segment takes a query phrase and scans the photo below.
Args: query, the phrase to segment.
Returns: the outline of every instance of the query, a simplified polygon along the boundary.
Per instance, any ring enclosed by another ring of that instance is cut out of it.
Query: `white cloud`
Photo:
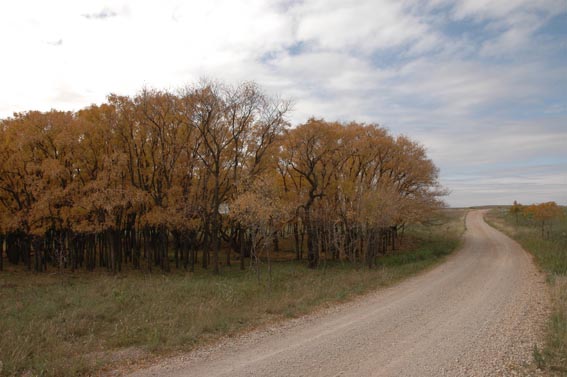
[[[462,0],[458,2],[445,1],[446,4],[450,3],[454,4],[454,10],[453,14],[457,19],[461,19],[469,17],[475,18],[480,20],[485,19],[498,19],[505,20],[509,18],[511,14],[522,13],[532,14],[537,13],[545,15],[545,16],[558,14],[565,11],[565,2],[562,0],[540,0],[536,1],[528,0],[517,0],[513,1],[503,0]]]
[[[376,49],[394,47],[417,40],[428,32],[428,27],[417,18],[413,16],[403,2],[397,1],[324,1],[318,1],[306,2],[294,9],[294,14],[298,20],[297,31],[297,38],[313,43],[319,48],[336,50],[349,49],[370,52]]]
[[[172,1],[163,1],[158,8],[153,2],[132,2],[116,7],[95,2],[60,2],[23,2],[9,8],[5,2],[0,7],[0,49],[11,52],[8,59],[3,59],[0,80],[4,85],[0,95],[0,116],[6,116],[13,112],[32,108],[47,109],[52,107],[77,108],[89,101],[102,101],[108,92],[132,93],[144,85],[164,87],[176,87],[204,75],[222,76],[228,67],[241,71],[241,76],[247,76],[246,62],[254,62],[263,51],[278,49],[291,41],[291,30],[288,26],[288,20],[271,4],[259,1],[248,1],[244,4],[231,1],[195,2],[179,5]],[[84,95],[73,101],[60,101],[59,87],[71,88]],[[87,18],[84,14],[91,15],[111,14],[116,16]],[[62,41],[55,47],[53,41]]]

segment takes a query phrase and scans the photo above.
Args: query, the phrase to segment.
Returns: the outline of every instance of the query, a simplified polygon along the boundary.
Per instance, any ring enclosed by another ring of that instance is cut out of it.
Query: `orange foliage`
[[[30,250],[35,249],[36,267],[49,262],[91,268],[97,263],[115,270],[128,261],[140,268],[144,257],[148,268],[155,264],[169,270],[169,240],[175,243],[175,261],[179,266],[178,251],[186,264],[195,262],[197,248],[201,249],[203,266],[211,262],[218,272],[220,244],[223,239],[240,251],[252,229],[267,238],[293,228],[298,248],[303,234],[307,233],[310,264],[316,266],[319,255],[335,249],[339,257],[354,258],[362,249],[345,251],[355,243],[348,237],[365,237],[374,231],[382,235],[408,222],[419,220],[432,208],[440,205],[439,197],[445,194],[438,184],[437,170],[422,146],[406,137],[393,137],[384,128],[371,124],[328,122],[322,119],[310,119],[304,124],[288,130],[289,102],[267,97],[255,83],[244,83],[234,87],[214,82],[203,82],[177,93],[146,89],[131,97],[110,95],[106,103],[73,112],[26,112],[0,121],[0,234],[12,235],[13,245],[26,245],[12,254],[14,261],[22,258],[31,265]],[[548,216],[539,209],[536,216]]]

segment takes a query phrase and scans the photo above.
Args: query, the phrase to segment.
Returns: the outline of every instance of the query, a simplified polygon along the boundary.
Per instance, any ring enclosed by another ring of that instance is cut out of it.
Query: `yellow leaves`
[[[565,214],[562,208],[556,204],[556,202],[552,201],[538,204],[534,204],[524,207],[524,212],[528,215],[539,221],[545,221],[553,219],[562,218]]]
[[[64,167],[61,162],[55,159],[51,158],[45,158],[41,163],[41,169],[43,177],[52,180],[56,180],[65,179],[66,172]]]
[[[256,180],[252,186],[247,190],[237,195],[235,199],[228,204],[229,210],[228,215],[235,220],[246,226],[261,229],[279,228],[294,215],[289,214],[292,210],[285,200],[280,186],[274,185],[273,176],[267,176]]]
[[[145,213],[140,217],[140,221],[142,225],[156,226],[166,224],[168,223],[168,214],[163,208],[159,207],[153,207],[151,210]]]
[[[441,194],[437,180],[437,169],[427,157],[423,147],[406,137],[392,137],[385,128],[372,124],[328,122],[322,119],[311,118],[305,123],[289,130],[286,118],[290,103],[266,96],[255,83],[244,83],[235,87],[212,82],[204,82],[180,92],[145,89],[133,97],[110,95],[106,104],[88,107],[75,113],[53,111],[21,113],[0,122],[0,170],[1,228],[27,227],[38,233],[49,227],[68,227],[81,232],[94,232],[122,226],[129,215],[138,226],[164,225],[175,230],[197,230],[219,210],[219,205],[228,205],[228,216],[247,226],[275,230],[309,207],[332,222],[340,218],[382,226],[420,217],[429,207],[436,205]]]
[[[522,213],[524,210],[524,206],[516,201],[515,200],[513,204],[510,208],[510,213],[517,215],[518,214]]]
[[[399,214],[400,210],[399,196],[392,187],[382,187],[376,190],[370,190],[363,193],[360,200],[358,215],[358,221],[372,226],[383,227],[394,225],[398,223],[396,216]]]
[[[437,180],[437,169],[427,157],[424,148],[417,143],[404,136],[393,138],[385,129],[373,124],[368,125],[352,122],[346,125],[334,122],[327,122],[321,119],[311,119],[307,122],[288,132],[281,144],[279,162],[279,170],[284,181],[289,182],[286,186],[293,191],[300,207],[311,207],[316,202],[318,206],[333,209],[323,211],[326,216],[337,216],[350,221],[359,221],[382,226],[398,224],[410,219],[414,220],[424,215],[427,209],[440,205],[439,197],[445,194]]]

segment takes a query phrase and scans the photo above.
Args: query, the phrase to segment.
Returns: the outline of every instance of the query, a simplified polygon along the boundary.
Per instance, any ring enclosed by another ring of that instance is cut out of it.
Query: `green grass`
[[[184,351],[225,336],[230,336],[266,323],[305,314],[322,307],[347,300],[374,289],[391,284],[435,264],[458,246],[464,212],[447,211],[438,224],[411,228],[402,246],[405,252],[380,258],[378,268],[370,270],[360,265],[327,261],[324,268],[309,271],[302,262],[274,262],[271,289],[268,288],[266,267],[264,263],[260,283],[254,270],[240,271],[237,267],[225,268],[222,275],[214,276],[208,271],[149,275],[134,271],[116,276],[100,273],[33,274],[21,271],[0,272],[0,375],[10,376],[24,374],[54,376],[84,375],[133,361]]]
[[[489,222],[515,239],[528,251],[533,254],[538,264],[548,275],[548,281],[551,287],[552,305],[552,311],[547,328],[545,348],[534,353],[538,365],[552,373],[567,377],[567,217],[556,220],[546,230],[543,238],[540,226],[520,216],[517,221],[515,217],[509,214],[507,208],[492,210],[486,218]]]

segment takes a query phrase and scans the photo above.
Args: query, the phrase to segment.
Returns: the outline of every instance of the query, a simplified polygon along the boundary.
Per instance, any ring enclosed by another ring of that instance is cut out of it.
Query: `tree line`
[[[236,255],[243,269],[246,257],[253,260],[272,250],[278,251],[280,238],[292,241],[297,259],[306,259],[309,267],[316,268],[322,258],[365,263],[372,268],[378,255],[395,248],[399,234],[407,223],[418,221],[440,204],[439,197],[445,193],[438,184],[438,171],[420,144],[404,136],[393,136],[385,128],[372,124],[330,122],[314,118],[292,128],[289,122],[290,102],[266,95],[254,82],[231,86],[215,82],[202,82],[177,91],[145,89],[134,96],[109,95],[105,103],[73,112],[58,111],[17,113],[0,122],[0,251],[13,264],[23,264],[38,272],[48,268],[93,270],[97,267],[116,272],[127,266],[137,269],[170,271],[171,267],[193,270],[197,264],[218,273],[221,264],[231,265]]]
[[[523,223],[527,223],[541,227],[540,228],[542,238],[548,238],[553,226],[554,221],[562,219],[565,217],[565,210],[553,201],[527,205],[523,205],[515,200],[509,210],[509,211],[515,218],[516,225],[520,224],[520,219],[522,219]]]

